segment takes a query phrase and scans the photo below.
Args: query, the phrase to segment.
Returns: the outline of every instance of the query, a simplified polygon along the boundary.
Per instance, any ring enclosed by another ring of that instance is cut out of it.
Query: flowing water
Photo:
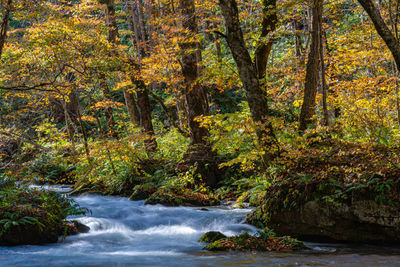
[[[202,250],[203,244],[197,242],[203,233],[213,230],[222,232],[227,235],[233,235],[246,231],[253,233],[258,229],[244,223],[246,215],[251,210],[245,209],[233,209],[229,207],[211,207],[204,210],[199,208],[177,207],[166,207],[159,205],[144,205],[144,201],[130,201],[124,198],[87,195],[75,198],[80,206],[88,208],[90,212],[86,216],[74,218],[92,228],[89,233],[74,236],[70,236],[56,244],[37,246],[0,247],[0,266],[75,266],[198,266],[400,266],[400,248],[371,246],[311,244],[312,250],[293,253],[220,253],[207,252]]]

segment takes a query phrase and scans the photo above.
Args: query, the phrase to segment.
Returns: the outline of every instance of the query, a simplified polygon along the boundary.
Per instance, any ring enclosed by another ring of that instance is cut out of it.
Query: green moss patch
[[[210,251],[290,251],[304,249],[308,249],[302,242],[287,236],[281,237],[258,235],[253,236],[247,233],[244,233],[239,235],[221,239],[214,242],[203,248]]]
[[[211,243],[219,240],[222,239],[226,238],[226,236],[220,232],[215,231],[211,231],[206,233],[200,238],[199,242],[206,243]]]

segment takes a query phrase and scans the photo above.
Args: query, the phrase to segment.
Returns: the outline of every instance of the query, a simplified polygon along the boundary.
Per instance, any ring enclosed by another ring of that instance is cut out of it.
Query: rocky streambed
[[[396,247],[389,247],[366,245],[354,245],[306,243],[312,249],[296,252],[208,252],[203,250],[204,244],[197,241],[203,234],[209,231],[218,231],[228,236],[236,235],[245,232],[254,233],[259,229],[244,222],[251,209],[235,209],[231,207],[208,207],[204,209],[193,207],[167,207],[160,205],[145,205],[143,201],[130,201],[126,198],[91,195],[86,195],[73,198],[83,207],[89,208],[90,212],[85,216],[77,216],[72,218],[90,227],[90,232],[67,237],[59,243],[37,246],[0,247],[0,266],[182,266],[267,266],[339,266],[392,266],[400,264],[400,249]]]

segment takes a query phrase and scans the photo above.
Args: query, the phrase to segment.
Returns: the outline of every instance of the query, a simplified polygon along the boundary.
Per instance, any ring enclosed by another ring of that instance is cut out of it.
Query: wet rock
[[[87,233],[90,231],[90,227],[87,226],[77,221],[73,220],[72,221],[68,221],[66,222],[66,226],[67,232],[66,230],[66,235],[74,235],[82,233]]]
[[[35,245],[51,243],[56,243],[60,236],[75,235],[81,233],[87,233],[91,229],[87,226],[77,221],[68,221],[66,222],[51,223],[44,225],[36,224],[22,224],[12,227],[0,235],[0,245],[8,246],[25,245]]]
[[[340,241],[359,242],[374,243],[378,242],[385,243],[400,243],[400,217],[399,210],[394,207],[380,204],[372,200],[363,200],[355,201],[351,204],[337,203],[333,203],[321,200],[309,201],[293,209],[284,209],[272,212],[264,211],[260,207],[247,218],[249,222],[256,225],[261,223],[275,230],[277,234],[294,236],[304,240],[321,241],[326,241],[333,240]]]
[[[200,238],[199,242],[206,243],[211,243],[221,239],[226,238],[226,236],[220,232],[215,231],[211,231],[206,233]]]
[[[21,224],[11,228],[7,231],[0,235],[0,244],[9,246],[22,245],[33,245],[40,244],[53,243],[57,242],[60,234],[60,228],[54,225],[46,226],[41,226],[37,224]]]
[[[203,248],[210,251],[291,251],[305,249],[309,249],[302,242],[287,236],[282,237],[268,236],[267,237],[261,236],[254,236],[247,233],[243,233],[243,234],[235,236],[219,239]]]

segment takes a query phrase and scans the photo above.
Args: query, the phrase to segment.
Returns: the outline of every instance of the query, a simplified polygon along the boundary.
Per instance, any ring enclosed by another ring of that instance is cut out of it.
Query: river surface
[[[247,231],[253,234],[257,229],[250,225],[244,223],[246,215],[251,210],[247,209],[234,209],[230,207],[209,207],[206,211],[199,208],[177,207],[166,207],[159,205],[144,205],[144,201],[130,201],[125,198],[88,195],[74,198],[80,206],[91,210],[86,216],[74,218],[91,227],[90,233],[70,236],[56,244],[37,246],[0,247],[0,266],[26,266],[39,267],[88,266],[94,267],[123,266],[301,266],[400,266],[400,248],[362,245],[324,244],[307,243],[313,250],[291,253],[284,252],[280,253],[215,253],[202,250],[203,244],[197,242],[201,235],[208,231],[220,231],[227,235],[232,235]]]

